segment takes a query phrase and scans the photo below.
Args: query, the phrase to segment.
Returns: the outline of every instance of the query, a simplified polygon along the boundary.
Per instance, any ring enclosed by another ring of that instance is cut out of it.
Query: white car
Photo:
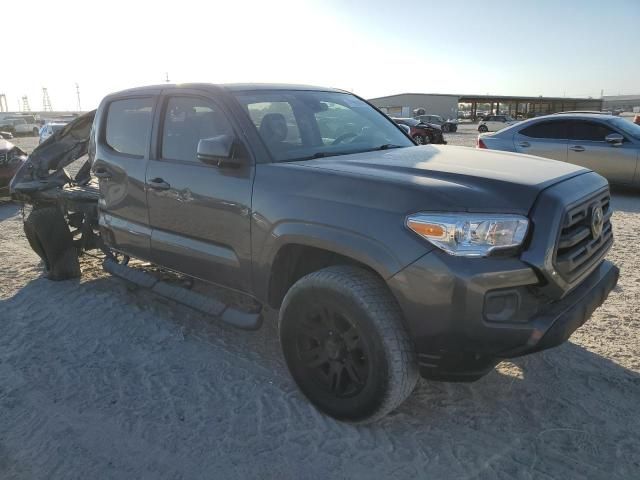
[[[46,124],[40,129],[39,136],[39,143],[43,142],[56,132],[62,129],[66,124],[61,122],[52,122]]]
[[[34,123],[30,123],[26,118],[17,118],[6,118],[0,121],[0,130],[7,131],[11,133],[15,136],[20,135],[28,135],[39,136],[39,125]]]
[[[515,124],[518,122],[508,115],[487,115],[483,121],[479,124],[478,129],[479,132],[494,132]]]

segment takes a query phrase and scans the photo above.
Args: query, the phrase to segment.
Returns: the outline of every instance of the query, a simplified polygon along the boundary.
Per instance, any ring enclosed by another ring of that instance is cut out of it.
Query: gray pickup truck
[[[299,86],[190,84],[137,88],[106,96],[97,110],[78,118],[37,147],[11,181],[12,195],[30,210],[24,226],[28,241],[43,260],[49,279],[62,280],[80,276],[79,254],[92,250],[103,256],[106,271],[240,328],[259,329],[264,318],[277,318],[282,349],[290,372],[300,389],[319,410],[340,420],[363,423],[380,418],[402,403],[412,391],[419,375],[437,380],[472,381],[485,375],[502,359],[536,352],[563,343],[602,304],[618,280],[618,269],[604,258],[613,243],[608,182],[593,171],[565,163],[517,154],[447,146],[418,146],[390,119],[361,98],[339,90]],[[72,176],[66,166],[84,162]]]

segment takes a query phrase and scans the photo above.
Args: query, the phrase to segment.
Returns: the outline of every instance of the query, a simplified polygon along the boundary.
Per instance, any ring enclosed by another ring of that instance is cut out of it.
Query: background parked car
[[[444,133],[457,131],[457,120],[446,120],[442,117],[438,115],[432,115],[427,114],[423,115],[419,115],[414,118],[428,124],[438,125]]]
[[[481,132],[498,131],[506,127],[517,123],[517,121],[511,117],[507,115],[487,115],[478,127],[478,131]]]
[[[4,131],[0,131],[0,139],[4,139],[6,140],[11,139],[13,138],[13,134],[9,132]]]
[[[438,125],[427,124],[416,119],[412,118],[393,118],[394,121],[400,125],[404,125],[410,127],[410,134],[416,143],[421,144],[433,143],[436,144],[447,144],[443,136],[442,131]]]
[[[0,139],[0,198],[7,197],[9,196],[9,182],[22,164],[26,159],[26,153],[10,142]]]
[[[566,114],[562,115],[550,115],[527,120],[493,134],[481,134],[478,138],[477,147],[530,154],[580,165],[595,171],[605,177],[612,183],[640,186],[640,127],[625,119],[617,116],[597,114]]]
[[[39,125],[35,123],[30,123],[29,119],[20,117],[13,117],[11,118],[6,118],[0,121],[0,130],[8,132],[15,136],[20,135],[29,135],[38,136],[39,132]]]
[[[66,124],[61,122],[51,122],[53,123],[48,123],[43,126],[40,130],[39,137],[39,143],[42,143],[54,133],[62,129]]]

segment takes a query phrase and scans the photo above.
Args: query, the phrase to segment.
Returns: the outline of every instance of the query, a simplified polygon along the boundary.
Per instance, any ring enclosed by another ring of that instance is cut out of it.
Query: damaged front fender
[[[10,183],[10,191],[13,199],[27,203],[34,203],[40,200],[49,200],[55,197],[55,190],[60,190],[64,185],[74,182],[82,185],[90,180],[90,157],[80,169],[73,180],[63,168],[88,153],[92,127],[96,111],[94,110],[79,117],[54,134],[36,148],[28,157],[26,161],[16,173]]]

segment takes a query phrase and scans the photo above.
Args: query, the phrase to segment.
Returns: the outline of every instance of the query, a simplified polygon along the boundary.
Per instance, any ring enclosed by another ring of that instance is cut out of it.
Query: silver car
[[[640,186],[640,127],[622,118],[610,115],[579,114],[557,114],[534,118],[516,124],[494,133],[479,134],[477,147],[529,154],[571,163],[588,168],[606,177],[611,183]]]

